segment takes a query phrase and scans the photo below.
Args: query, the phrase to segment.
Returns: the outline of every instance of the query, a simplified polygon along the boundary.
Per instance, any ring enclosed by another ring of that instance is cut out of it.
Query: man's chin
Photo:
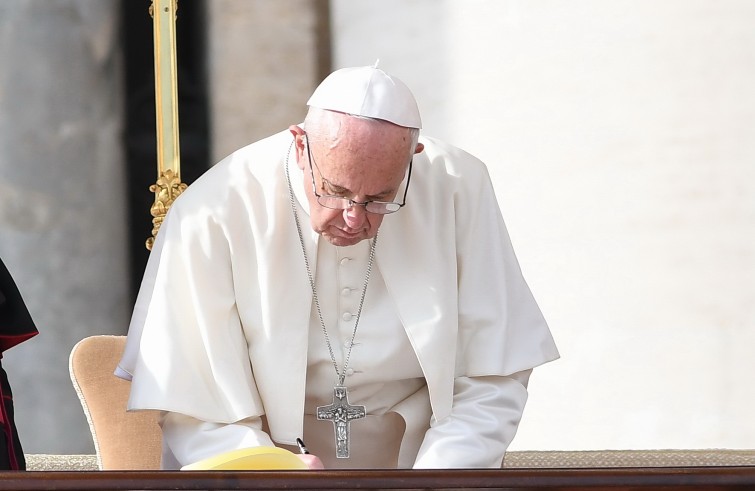
[[[341,247],[345,247],[354,245],[360,242],[366,238],[365,236],[361,235],[362,234],[348,237],[339,235],[323,234],[322,235],[327,241],[333,245]]]

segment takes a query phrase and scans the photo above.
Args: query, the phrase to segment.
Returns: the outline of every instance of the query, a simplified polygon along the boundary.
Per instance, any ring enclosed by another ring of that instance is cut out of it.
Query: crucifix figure
[[[349,440],[350,420],[364,418],[366,414],[365,406],[355,405],[350,405],[348,399],[348,394],[345,386],[335,386],[333,403],[328,406],[317,406],[317,420],[328,420],[332,421],[334,425],[336,449],[336,458],[349,458]]]

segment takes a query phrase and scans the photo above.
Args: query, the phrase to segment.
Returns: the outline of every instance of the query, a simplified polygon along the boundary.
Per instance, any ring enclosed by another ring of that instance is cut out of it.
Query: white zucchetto
[[[400,126],[412,128],[422,128],[419,110],[415,99],[409,88],[400,80],[377,68],[376,66],[370,66],[340,69],[332,73],[317,87],[307,103],[308,106],[355,115],[385,120]]]

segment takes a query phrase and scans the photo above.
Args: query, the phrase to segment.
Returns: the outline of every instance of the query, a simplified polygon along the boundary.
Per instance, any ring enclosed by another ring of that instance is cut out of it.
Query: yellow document
[[[229,451],[182,467],[181,470],[284,470],[307,469],[306,464],[290,451],[276,447],[254,447]]]

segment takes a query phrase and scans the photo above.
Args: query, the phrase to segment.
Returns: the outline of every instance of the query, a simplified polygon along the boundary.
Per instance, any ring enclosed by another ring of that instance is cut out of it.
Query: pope
[[[297,439],[303,439],[309,452],[298,455],[309,468],[444,468],[499,467],[522,417],[531,369],[558,357],[556,345],[518,265],[485,165],[473,156],[440,140],[420,135],[421,119],[415,98],[404,83],[374,66],[338,69],[319,85],[309,100],[306,121],[236,151],[205,173],[174,202],[157,236],[134,309],[125,353],[115,374],[132,381],[129,410],[160,410],[163,435],[163,469],[173,469],[237,449],[274,446],[295,450]]]

